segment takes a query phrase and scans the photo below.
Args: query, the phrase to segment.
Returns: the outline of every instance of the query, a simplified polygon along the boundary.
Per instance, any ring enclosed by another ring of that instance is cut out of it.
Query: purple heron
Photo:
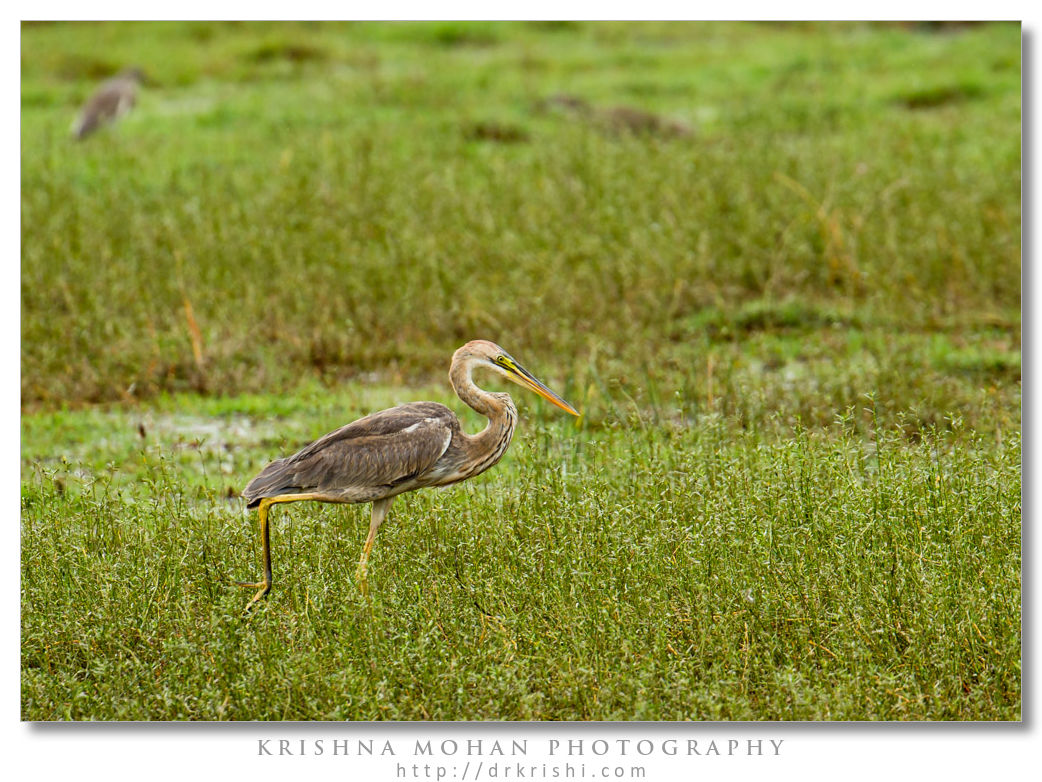
[[[83,140],[102,126],[114,122],[129,111],[135,104],[138,87],[146,79],[141,68],[128,68],[102,83],[84,105],[80,114],[71,127],[72,134],[76,140]]]
[[[367,563],[377,532],[397,495],[424,487],[449,485],[475,476],[496,464],[508,448],[519,416],[509,394],[486,392],[475,385],[471,373],[478,368],[490,369],[578,417],[577,411],[524,368],[498,345],[484,340],[472,340],[457,350],[453,356],[448,377],[459,399],[490,420],[478,435],[465,434],[457,417],[447,406],[432,402],[414,402],[373,413],[321,437],[292,456],[272,461],[242,491],[248,508],[258,508],[265,578],[258,583],[236,582],[243,586],[259,588],[245,610],[267,595],[273,585],[269,538],[269,508],[274,504],[304,501],[335,503],[372,503],[371,522],[356,574],[360,589],[367,594]]]

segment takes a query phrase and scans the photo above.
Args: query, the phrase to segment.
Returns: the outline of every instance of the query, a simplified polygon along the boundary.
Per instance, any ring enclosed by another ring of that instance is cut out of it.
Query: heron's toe
[[[367,568],[365,564],[360,564],[357,569],[355,574],[356,582],[360,591],[361,591],[363,595],[368,595],[368,591]]]
[[[263,582],[246,582],[235,580],[234,579],[233,583],[238,586],[250,588],[265,588],[271,586]]]

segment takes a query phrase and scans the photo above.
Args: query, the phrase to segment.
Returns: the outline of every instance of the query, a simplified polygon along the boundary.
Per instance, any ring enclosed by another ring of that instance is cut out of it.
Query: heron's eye
[[[505,355],[500,355],[495,358],[495,363],[505,368],[510,369],[514,368],[513,364]]]

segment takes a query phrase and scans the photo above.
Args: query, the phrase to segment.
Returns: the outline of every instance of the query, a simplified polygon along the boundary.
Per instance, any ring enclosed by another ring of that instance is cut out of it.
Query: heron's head
[[[580,413],[535,377],[497,344],[486,340],[474,340],[459,348],[454,355],[453,362],[466,362],[471,368],[479,366],[488,367],[513,382],[537,394],[570,414],[578,416]]]
[[[142,68],[135,66],[124,69],[117,74],[118,78],[133,81],[139,84],[145,84],[147,80],[147,76]]]

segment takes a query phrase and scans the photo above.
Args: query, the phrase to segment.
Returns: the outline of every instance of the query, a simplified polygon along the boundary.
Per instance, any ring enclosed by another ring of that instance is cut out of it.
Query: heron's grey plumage
[[[144,79],[144,73],[138,68],[130,68],[103,82],[85,104],[71,129],[73,136],[78,140],[82,140],[104,125],[113,122],[125,114],[135,105],[138,87]]]
[[[242,492],[250,507],[255,507],[263,498],[287,494],[315,493],[328,497],[327,501],[349,503],[368,502],[430,484],[424,482],[447,449],[453,437],[460,434],[460,425],[453,412],[443,405],[431,402],[416,402],[378,412],[348,424],[318,439],[292,456],[273,461]]]

